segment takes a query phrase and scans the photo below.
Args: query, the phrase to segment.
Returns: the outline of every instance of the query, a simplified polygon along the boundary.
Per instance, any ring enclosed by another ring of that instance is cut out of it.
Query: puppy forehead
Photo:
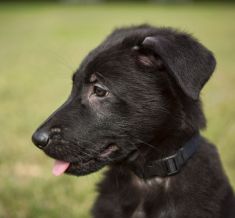
[[[126,84],[129,86],[136,85],[140,82],[142,83],[146,80],[152,80],[151,75],[144,72],[136,65],[136,59],[130,55],[131,51],[123,50],[123,54],[119,51],[114,52],[110,54],[109,52],[105,52],[106,54],[97,55],[91,62],[86,65],[86,68],[84,73],[86,78],[85,81],[92,83],[98,81],[114,86],[118,85],[121,86],[125,86]],[[147,58],[143,56],[141,61],[145,61],[146,66],[152,64]]]
[[[100,76],[101,74],[102,80],[114,80],[116,81],[125,79],[132,80],[136,79],[137,74],[140,74],[140,69],[137,69],[136,62],[135,52],[133,52],[133,46],[128,44],[128,45],[123,44],[123,41],[118,40],[116,43],[108,43],[100,46],[96,48],[86,56],[80,66],[80,70],[77,72],[78,76],[86,82],[91,83],[101,79]],[[149,66],[153,63],[147,59],[148,58],[144,56],[140,58],[143,63]],[[141,77],[145,75],[137,75]]]

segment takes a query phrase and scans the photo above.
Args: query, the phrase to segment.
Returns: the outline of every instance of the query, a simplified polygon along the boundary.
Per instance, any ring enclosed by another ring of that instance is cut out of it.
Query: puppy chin
[[[100,162],[93,160],[84,165],[80,164],[80,165],[71,164],[71,166],[64,172],[67,174],[77,176],[82,176],[90,174],[95,172],[99,170],[109,164],[106,162]]]
[[[64,172],[67,174],[77,176],[81,176],[90,174],[95,172],[103,168],[104,167],[119,161],[126,158],[126,155],[122,154],[112,154],[114,155],[110,155],[107,157],[102,157],[98,159],[96,158],[89,161],[85,163],[71,163],[67,170]]]

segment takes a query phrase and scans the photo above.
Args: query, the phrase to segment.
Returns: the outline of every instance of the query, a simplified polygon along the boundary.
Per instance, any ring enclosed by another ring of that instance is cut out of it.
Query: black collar
[[[201,140],[200,134],[197,133],[178,150],[175,154],[165,157],[161,159],[152,161],[147,163],[146,166],[139,168],[141,167],[134,166],[136,167],[131,167],[137,176],[141,178],[146,179],[152,178],[157,176],[160,177],[165,177],[174,175],[178,173],[179,173],[182,168],[186,163],[195,153],[200,143],[200,138]],[[131,157],[131,160],[136,159],[138,156],[138,152]]]

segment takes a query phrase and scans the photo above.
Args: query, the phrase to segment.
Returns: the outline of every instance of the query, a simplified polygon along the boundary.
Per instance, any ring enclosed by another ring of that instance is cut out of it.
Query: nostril
[[[49,140],[49,134],[47,132],[41,131],[37,131],[33,134],[32,139],[33,143],[38,147],[41,149],[43,149],[48,144]]]

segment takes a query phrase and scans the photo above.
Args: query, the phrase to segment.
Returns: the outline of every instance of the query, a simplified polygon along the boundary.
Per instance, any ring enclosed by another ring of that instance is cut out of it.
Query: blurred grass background
[[[218,62],[215,74],[202,92],[202,96],[206,115],[208,119],[208,129],[203,133],[217,145],[227,174],[234,188],[235,186],[235,66],[235,4],[193,4],[167,5],[145,4],[112,4],[90,5],[78,5],[46,3],[30,4],[0,4],[0,140],[0,218],[60,218],[64,217],[75,218],[88,218],[91,205],[95,196],[95,183],[101,178],[100,173],[78,178],[69,176],[53,177],[51,173],[52,161],[31,144],[31,134],[40,123],[63,102],[70,92],[71,84],[71,75],[78,66],[83,57],[103,39],[113,28],[124,25],[147,23],[163,26],[172,26],[193,33],[204,44],[214,52]]]

